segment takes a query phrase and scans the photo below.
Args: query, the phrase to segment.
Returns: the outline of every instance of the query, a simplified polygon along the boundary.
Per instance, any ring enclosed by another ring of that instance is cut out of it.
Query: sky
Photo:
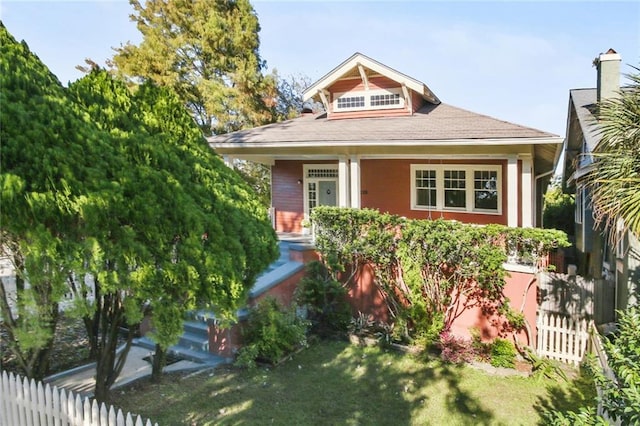
[[[268,63],[266,73],[276,69],[282,77],[304,75],[314,82],[357,51],[424,83],[445,103],[504,120],[565,136],[569,89],[596,86],[596,72],[591,62],[601,53],[613,47],[622,57],[621,73],[629,73],[640,64],[640,2],[586,1],[501,1],[495,2],[473,1],[286,1],[252,0],[253,5],[260,22],[260,55]],[[112,48],[128,42],[138,44],[142,37],[128,17],[133,10],[126,0],[92,0],[58,1],[0,0],[0,18],[15,39],[24,40],[64,85],[83,76],[75,68],[89,58],[101,64],[114,55]]]

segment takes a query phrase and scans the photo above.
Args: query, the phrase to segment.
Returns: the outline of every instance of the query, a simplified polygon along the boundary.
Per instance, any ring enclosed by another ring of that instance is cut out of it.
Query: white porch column
[[[338,177],[339,181],[338,183],[339,187],[338,192],[339,199],[338,200],[338,207],[349,207],[350,194],[349,187],[349,170],[348,161],[346,157],[340,157],[338,167]]]
[[[522,184],[522,198],[521,202],[522,210],[522,227],[533,227],[533,222],[534,209],[533,206],[533,195],[532,162],[532,158],[529,154],[525,156],[521,156]]]
[[[353,155],[350,159],[350,180],[351,208],[361,208],[361,199],[360,201],[361,193],[360,164],[360,157]]]
[[[507,225],[511,227],[518,227],[518,208],[519,204],[518,189],[518,161],[516,156],[511,156],[508,158],[507,171]]]

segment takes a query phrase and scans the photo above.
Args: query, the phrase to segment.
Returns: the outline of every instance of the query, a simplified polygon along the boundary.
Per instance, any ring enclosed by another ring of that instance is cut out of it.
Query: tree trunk
[[[109,390],[122,370],[129,350],[132,338],[132,334],[130,331],[128,336],[124,351],[117,355],[118,334],[120,325],[124,317],[124,307],[122,303],[122,294],[117,293],[102,294],[97,305],[100,312],[98,316],[99,320],[99,336],[97,336],[96,381],[94,393],[95,398],[100,402],[106,401]]]
[[[155,344],[155,353],[153,357],[152,370],[152,381],[155,383],[159,383],[162,378],[163,369],[166,364],[166,351],[162,348],[160,344]]]

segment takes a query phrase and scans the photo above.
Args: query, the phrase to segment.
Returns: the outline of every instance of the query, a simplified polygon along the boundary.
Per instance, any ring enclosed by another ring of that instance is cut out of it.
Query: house
[[[445,103],[425,84],[360,53],[355,53],[304,91],[304,100],[323,103],[324,113],[305,112],[295,119],[209,138],[210,145],[231,165],[237,160],[258,162],[270,166],[272,187],[272,216],[276,231],[283,233],[300,233],[303,221],[314,207],[321,205],[374,209],[409,218],[442,218],[477,224],[500,224],[516,227],[534,227],[541,222],[542,197],[561,151],[563,139],[556,135],[465,110]],[[522,306],[531,325],[536,323],[535,271],[515,267],[509,269],[510,277],[504,292],[514,306]],[[370,271],[363,271],[360,282],[349,291],[353,309],[384,317],[383,304]],[[495,322],[478,311],[471,312],[457,323],[460,334],[466,334],[469,327],[479,327],[486,338],[496,337]]]
[[[543,194],[561,150],[562,138],[549,133],[472,112],[443,103],[427,85],[357,52],[305,90],[304,99],[323,103],[325,112],[317,114],[305,113],[295,119],[209,138],[210,145],[230,163],[237,159],[263,163],[271,168],[272,192],[272,210],[275,229],[280,232],[300,232],[302,221],[317,204],[359,208],[366,207],[411,218],[443,218],[478,224],[496,223],[511,226],[532,227],[540,223]]]
[[[615,309],[626,309],[629,305],[638,303],[638,293],[640,289],[640,242],[629,232],[619,235],[618,244],[612,248],[602,230],[595,227],[589,191],[584,184],[584,177],[595,165],[591,154],[600,141],[599,129],[595,115],[598,102],[618,96],[620,92],[620,69],[621,57],[612,48],[600,55],[595,62],[597,67],[597,87],[570,90],[567,123],[567,133],[564,147],[563,186],[567,192],[575,194],[575,228],[578,274],[594,281],[594,318],[597,324],[615,321]]]

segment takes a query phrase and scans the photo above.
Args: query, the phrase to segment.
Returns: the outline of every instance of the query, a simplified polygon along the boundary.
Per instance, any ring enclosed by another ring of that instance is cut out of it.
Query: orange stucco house
[[[443,218],[478,224],[496,223],[516,227],[533,227],[541,223],[542,197],[562,147],[563,139],[556,135],[458,108],[444,103],[423,83],[357,52],[305,90],[304,101],[322,102],[325,111],[317,114],[306,112],[295,119],[209,138],[210,145],[232,165],[234,158],[267,164],[271,169],[272,185],[272,212],[275,230],[279,232],[301,232],[301,223],[316,205],[330,205],[357,208],[371,208],[410,218]],[[510,288],[505,289],[515,305],[520,305],[522,297],[528,297],[529,322],[535,324],[535,291],[523,291],[534,277],[529,270],[511,268]],[[459,327],[477,326],[491,334],[489,320],[472,311]]]

